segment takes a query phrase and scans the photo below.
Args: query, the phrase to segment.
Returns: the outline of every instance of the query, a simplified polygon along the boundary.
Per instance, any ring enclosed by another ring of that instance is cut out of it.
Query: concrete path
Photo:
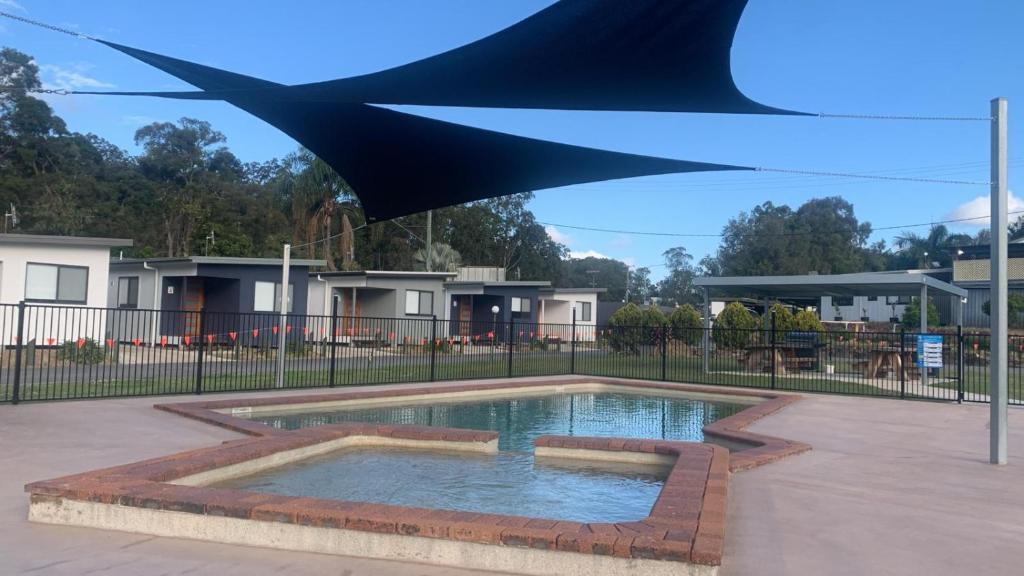
[[[996,469],[984,463],[987,446],[987,407],[844,397],[807,396],[805,400],[756,424],[754,430],[810,442],[814,451],[732,477],[724,576],[755,575],[971,575],[1020,573],[1024,542],[1024,409],[1011,409],[1011,466]],[[28,500],[21,487],[28,482],[213,444],[236,437],[233,433],[150,408],[155,401],[195,400],[190,396],[0,406],[0,575],[136,575],[187,574],[217,576],[312,575],[470,575],[467,571],[418,564],[376,561],[257,549],[95,530],[30,524],[25,520]],[[209,398],[253,397],[267,394],[234,394]]]
[[[842,575],[1007,575],[1024,573],[1024,408],[1010,409],[1010,465],[998,468],[988,464],[988,406],[946,404],[806,395],[805,400],[755,424],[750,430],[809,442],[815,447],[811,452],[732,476],[723,576]]]

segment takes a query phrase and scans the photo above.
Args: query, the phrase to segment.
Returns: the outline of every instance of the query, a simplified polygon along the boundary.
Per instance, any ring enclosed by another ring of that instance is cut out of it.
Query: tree
[[[762,317],[762,328],[765,330],[771,330],[774,322],[774,327],[776,335],[776,341],[781,341],[785,338],[785,334],[793,329],[794,320],[794,316],[788,307],[776,302],[769,308],[769,314]]]
[[[618,260],[607,258],[586,257],[581,259],[571,258],[562,261],[562,273],[556,286],[568,288],[581,288],[590,287],[603,288],[608,291],[598,294],[599,300],[621,302],[625,299],[626,278],[629,272],[627,264]]]
[[[635,354],[639,354],[644,346],[655,344],[666,322],[665,318],[658,308],[653,306],[642,308],[634,303],[628,303],[620,308],[609,318],[608,325],[609,332],[606,339],[613,351]]]
[[[183,117],[177,124],[158,122],[140,128],[135,135],[135,142],[144,148],[144,154],[138,159],[141,172],[155,185],[157,205],[162,215],[162,229],[165,236],[167,256],[187,256],[191,251],[193,236],[199,224],[207,219],[211,210],[211,200],[221,192],[224,185],[239,184],[243,175],[243,165],[222,144],[226,138],[207,122]]]
[[[794,315],[791,326],[791,330],[799,332],[823,332],[825,328],[815,313],[807,310],[800,310]]]
[[[938,267],[951,267],[956,252],[959,247],[974,244],[976,239],[966,234],[951,234],[945,225],[936,225],[931,227],[927,236],[921,236],[913,232],[906,232],[896,237],[893,244],[896,249],[894,260],[894,265],[899,268],[912,269],[925,269],[933,267],[933,263],[938,263]]]
[[[712,336],[716,345],[728,349],[738,349],[746,347],[750,343],[753,333],[758,328],[758,322],[750,312],[738,302],[730,302],[716,318],[713,325]]]
[[[701,342],[703,335],[703,324],[701,316],[695,308],[689,304],[685,304],[677,307],[668,315],[667,322],[670,328],[670,333],[673,340],[680,341],[690,346],[696,346]]]
[[[646,267],[634,268],[630,273],[628,291],[629,301],[641,304],[648,303],[655,292],[655,287],[650,278],[651,270]]]
[[[451,246],[441,243],[433,243],[428,257],[426,248],[416,251],[415,256],[419,270],[427,270],[426,262],[429,257],[430,265],[429,270],[437,272],[457,272],[461,264],[461,256]]]
[[[915,330],[920,330],[920,298],[914,297],[906,307],[901,318],[901,322],[906,329]],[[934,327],[939,325],[940,321],[938,310],[930,297],[927,304],[927,326]]]
[[[1008,294],[1007,301],[1008,326],[1014,328],[1024,328],[1024,294],[1016,293]],[[991,315],[991,300],[986,300],[982,305],[982,310],[985,315]]]
[[[667,250],[663,253],[668,273],[658,286],[658,292],[664,304],[669,305],[695,304],[701,302],[701,297],[694,286],[693,282],[698,273],[692,263],[693,257],[682,247],[675,247]]]
[[[838,196],[809,200],[796,211],[785,205],[777,206],[768,201],[749,212],[742,212],[724,227],[722,240],[715,257],[702,260],[701,267],[708,273],[714,275],[789,275],[816,272],[823,274],[846,273],[880,268],[884,262],[874,248],[866,245],[871,229],[870,224],[859,222],[850,203]]]

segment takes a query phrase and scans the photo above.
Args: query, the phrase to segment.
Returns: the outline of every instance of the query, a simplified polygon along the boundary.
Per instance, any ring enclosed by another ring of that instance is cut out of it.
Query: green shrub
[[[1012,328],[1020,328],[1024,327],[1024,294],[1016,293],[1008,294],[1007,303],[1008,326]],[[982,305],[982,310],[985,315],[990,315],[991,304],[990,300],[986,300]]]
[[[776,334],[776,341],[780,342],[784,339],[786,334],[793,329],[793,323],[794,317],[789,308],[779,303],[775,303],[770,307],[768,315],[761,318],[761,325],[764,330],[771,330],[773,322],[772,318],[774,317],[774,322]]]
[[[613,351],[636,354],[640,352],[643,345],[658,344],[658,334],[666,322],[665,317],[657,307],[653,306],[643,309],[633,303],[628,303],[617,311],[609,318],[608,327],[610,331],[607,335],[607,343]]]
[[[750,342],[754,331],[758,326],[758,322],[750,312],[738,302],[730,302],[714,321],[712,336],[717,346],[728,349],[737,349],[746,347]]]
[[[106,352],[103,346],[95,340],[90,338],[85,338],[75,341],[66,341],[57,348],[57,357],[62,361],[70,362],[78,364],[98,364],[103,362],[106,356]]]
[[[697,346],[702,340],[703,325],[701,316],[695,308],[691,304],[686,304],[676,308],[667,316],[667,321],[670,327],[670,333],[673,340],[683,342],[690,346]]]
[[[909,330],[916,331],[920,329],[920,298],[914,297],[905,309],[900,322]],[[927,308],[927,324],[929,327],[938,326],[940,322],[938,310],[933,301],[929,297]]]
[[[792,331],[809,332],[823,332],[825,328],[815,313],[807,310],[801,310],[793,317],[792,326]]]

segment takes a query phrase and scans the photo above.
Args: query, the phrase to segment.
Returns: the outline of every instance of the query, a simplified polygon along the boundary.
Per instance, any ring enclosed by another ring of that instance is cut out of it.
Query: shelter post
[[[288,315],[290,258],[291,250],[290,244],[284,244],[283,251],[280,296],[280,307],[278,331],[278,350],[276,384],[276,388],[283,388],[285,376],[286,344]]]
[[[702,348],[702,369],[705,374],[709,373],[709,368],[711,321],[710,313],[711,307],[709,289],[708,287],[703,287],[703,325]]]
[[[1007,463],[1007,382],[1008,374],[1007,249],[1008,201],[1007,178],[1007,101],[1004,97],[991,100],[992,127],[991,132],[991,152],[990,287],[990,463],[1002,465]]]

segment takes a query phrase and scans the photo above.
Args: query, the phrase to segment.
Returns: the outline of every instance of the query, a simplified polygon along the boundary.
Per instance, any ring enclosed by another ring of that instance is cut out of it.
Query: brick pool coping
[[[608,384],[649,389],[761,397],[764,401],[705,427],[705,434],[755,446],[733,454],[723,447],[703,443],[642,439],[541,436],[534,441],[538,449],[580,453],[579,459],[596,452],[629,453],[653,459],[672,459],[671,469],[648,517],[631,522],[591,523],[325,499],[284,496],[247,491],[175,484],[175,480],[285,452],[354,437],[396,441],[455,443],[493,443],[499,435],[495,432],[421,426],[344,423],[284,431],[215,411],[232,407],[278,405],[369,398],[551,386],[553,381],[478,383],[465,386],[342,392],[331,394],[167,404],[156,407],[253,436],[214,446],[130,464],[28,484],[24,489],[31,494],[30,516],[34,506],[59,508],[66,501],[212,516],[273,523],[425,538],[526,549],[567,552],[641,561],[664,560],[714,567],[720,565],[724,546],[726,504],[729,470],[743,470],[810,449],[807,444],[746,432],[743,428],[799,399],[795,396],[748,392],[726,392],[720,389],[609,378],[559,379],[554,385]]]

